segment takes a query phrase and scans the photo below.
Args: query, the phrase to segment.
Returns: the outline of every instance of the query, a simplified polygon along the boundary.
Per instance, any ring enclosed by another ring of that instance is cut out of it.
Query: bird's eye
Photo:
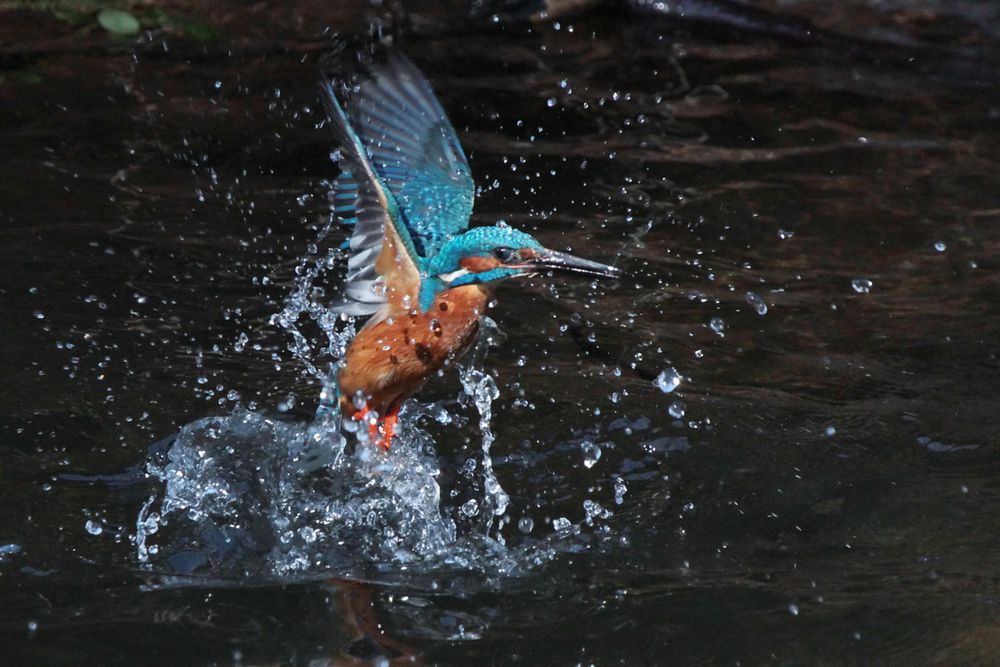
[[[516,252],[514,249],[507,247],[498,247],[493,250],[493,253],[496,258],[502,262],[508,262],[515,256]]]

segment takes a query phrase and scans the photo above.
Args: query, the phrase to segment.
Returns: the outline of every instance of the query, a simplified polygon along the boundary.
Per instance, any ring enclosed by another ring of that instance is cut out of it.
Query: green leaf
[[[97,21],[103,28],[114,35],[125,36],[132,36],[138,34],[141,27],[139,21],[131,14],[125,11],[114,9],[104,9],[97,13]]]

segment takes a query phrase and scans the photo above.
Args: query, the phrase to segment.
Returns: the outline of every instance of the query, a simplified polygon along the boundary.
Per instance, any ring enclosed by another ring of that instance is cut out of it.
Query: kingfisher
[[[617,268],[546,248],[530,235],[502,224],[468,229],[476,191],[469,164],[453,128],[427,80],[406,56],[392,50],[351,80],[340,84],[325,74],[321,81],[321,94],[329,122],[339,144],[339,170],[331,192],[335,215],[352,227],[344,298],[331,306],[335,312],[351,317],[369,317],[347,348],[337,376],[341,413],[368,424],[370,441],[388,451],[401,404],[432,375],[461,356],[472,345],[495,286],[508,279],[558,272],[613,278],[621,274]]]

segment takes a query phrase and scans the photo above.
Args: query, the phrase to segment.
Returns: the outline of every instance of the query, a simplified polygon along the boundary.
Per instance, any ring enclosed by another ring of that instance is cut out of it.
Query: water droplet
[[[434,412],[434,419],[441,424],[450,424],[453,420],[451,414],[444,407],[437,405],[432,408]]]
[[[572,524],[568,518],[564,517],[560,517],[552,521],[552,526],[555,531],[560,532],[568,530]]]
[[[655,386],[664,393],[670,393],[676,389],[682,383],[682,378],[675,368],[671,367],[664,370],[658,375],[654,381]]]
[[[720,317],[715,317],[710,320],[709,325],[712,331],[720,336],[724,336],[725,325],[725,321]]]
[[[788,611],[794,616],[798,616],[799,614],[799,607],[795,604],[793,603],[788,605]]]
[[[479,511],[478,503],[476,499],[470,499],[461,506],[460,511],[466,516],[471,518],[477,515]]]
[[[29,620],[27,623],[27,629],[29,634],[34,634],[37,632],[39,625],[37,621],[33,620]]]
[[[682,401],[673,401],[668,408],[668,414],[675,419],[682,419],[686,412],[686,404]]]
[[[522,517],[518,522],[518,529],[523,533],[528,534],[533,530],[534,524],[533,520],[529,517]]]
[[[85,524],[85,529],[88,534],[96,536],[99,535],[104,531],[100,523],[93,520],[87,520]]]
[[[934,247],[935,251],[940,252],[944,252],[947,248],[947,244],[941,241],[939,241],[934,243]]]
[[[22,551],[21,545],[14,543],[0,545],[0,563],[6,556],[16,555]]]
[[[778,231],[778,235],[780,239],[784,240],[792,238],[795,232],[787,230],[779,229]]]
[[[597,501],[590,499],[586,499],[583,503],[583,507],[588,525],[592,525],[595,518],[607,519],[611,517],[612,513],[601,506]]]
[[[614,480],[613,486],[614,494],[614,500],[617,505],[621,505],[628,490],[625,481],[619,477]]]
[[[40,320],[45,318],[45,316],[43,312],[39,310],[35,310],[33,314],[35,318]]]
[[[831,437],[835,435],[837,431],[835,427],[831,425],[826,427],[824,432],[827,437]]]
[[[768,312],[768,308],[762,298],[753,291],[747,291],[745,296],[746,302],[753,306],[757,313],[762,316]]]
[[[289,393],[283,399],[278,402],[276,407],[279,413],[286,413],[293,409],[296,403],[296,399],[293,394]]]
[[[583,455],[583,463],[586,468],[591,468],[600,460],[602,453],[601,447],[595,443],[585,440],[580,443],[581,451]]]
[[[854,278],[851,283],[852,288],[856,293],[863,294],[868,294],[873,286],[873,282],[869,279],[865,278]]]
[[[556,105],[556,99],[555,97],[551,97],[547,99],[546,103],[547,107],[552,108]]]
[[[238,353],[243,351],[249,339],[246,333],[241,332],[238,337],[233,346],[234,350]]]

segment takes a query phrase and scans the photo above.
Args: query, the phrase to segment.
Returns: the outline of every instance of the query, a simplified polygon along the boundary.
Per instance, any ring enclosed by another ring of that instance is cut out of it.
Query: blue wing
[[[349,90],[345,104],[346,113],[378,175],[395,198],[414,249],[421,258],[433,256],[447,240],[468,227],[473,205],[475,187],[467,161],[454,130],[427,81],[411,61],[401,54],[391,53],[384,64],[370,66],[368,76],[362,78]],[[335,183],[335,197],[342,197],[343,206],[349,205],[350,180]]]
[[[355,225],[349,244],[352,253],[348,265],[345,302],[334,305],[334,309],[350,315],[369,315],[378,311],[386,298],[386,289],[400,288],[408,292],[419,288],[419,260],[411,238],[403,222],[403,215],[393,194],[382,182],[366,152],[362,142],[354,130],[329,81],[324,81],[321,87],[323,101],[332,127],[340,144],[342,172],[335,183],[334,206],[342,221]],[[387,244],[393,249],[393,257],[384,259]],[[400,285],[387,284],[394,281]]]

